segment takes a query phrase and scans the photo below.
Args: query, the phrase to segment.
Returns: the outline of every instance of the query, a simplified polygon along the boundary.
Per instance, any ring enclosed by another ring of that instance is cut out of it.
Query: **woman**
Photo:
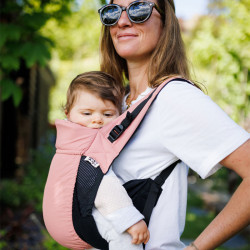
[[[146,246],[146,250],[153,249],[175,250],[185,248],[184,244],[180,240],[180,236],[184,229],[187,194],[187,178],[188,166],[198,173],[202,178],[206,178],[217,170],[222,165],[235,171],[243,180],[232,198],[224,209],[187,249],[214,249],[250,223],[250,196],[249,192],[250,182],[250,145],[249,134],[236,124],[198,88],[185,82],[173,81],[162,90],[147,114],[146,118],[133,137],[113,164],[113,168],[118,177],[124,182],[134,179],[149,178],[154,178],[178,158],[182,160],[174,170],[163,186],[163,191],[152,214],[149,226],[150,239]],[[189,80],[188,67],[173,0],[153,0],[147,1],[115,0],[110,3],[115,4],[102,7],[99,11],[103,25],[104,23],[101,44],[101,69],[109,73],[122,83],[129,81],[130,91],[123,106],[128,107],[135,103],[170,76],[180,76]]]

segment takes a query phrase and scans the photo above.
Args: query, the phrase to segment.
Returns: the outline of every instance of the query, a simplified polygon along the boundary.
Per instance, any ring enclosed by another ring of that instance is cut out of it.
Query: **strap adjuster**
[[[111,143],[112,141],[112,143],[120,137],[120,136],[124,131],[124,126],[120,124],[121,125],[116,125],[111,131],[108,138]]]

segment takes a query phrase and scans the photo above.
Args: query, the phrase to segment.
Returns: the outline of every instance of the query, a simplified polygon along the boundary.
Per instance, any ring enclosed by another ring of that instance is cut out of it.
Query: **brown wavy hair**
[[[79,94],[80,89],[81,90],[89,91],[95,95],[103,100],[107,100],[112,102],[118,110],[121,115],[122,101],[125,92],[123,86],[117,83],[117,81],[109,74],[104,72],[98,71],[89,71],[91,72],[86,72],[78,75],[73,79],[69,86],[67,93],[67,99],[66,104],[64,107],[65,113],[68,114],[72,109]]]
[[[187,58],[178,20],[175,14],[175,6],[173,0],[157,0],[158,7],[164,12],[161,15],[163,25],[162,34],[154,51],[151,56],[148,69],[148,81],[150,87],[155,87],[162,83],[166,79],[173,76],[180,76],[186,79],[190,79],[188,64]],[[114,47],[110,34],[110,28],[103,25],[101,35],[100,50],[101,70],[110,74],[121,84],[125,84],[126,80],[129,80],[128,71],[126,60],[120,57],[117,53]],[[113,1],[109,2],[113,4]]]

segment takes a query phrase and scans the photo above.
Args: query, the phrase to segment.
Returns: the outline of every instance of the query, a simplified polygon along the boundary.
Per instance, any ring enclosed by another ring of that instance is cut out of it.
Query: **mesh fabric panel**
[[[85,161],[86,156],[82,156],[79,165],[74,192],[73,199],[72,216],[74,228],[79,237],[86,242],[96,248],[105,250],[109,249],[108,244],[101,236],[98,231],[96,224],[92,215],[92,209],[94,205],[94,202],[98,188],[103,177],[103,173],[99,167],[95,168],[87,161]]]

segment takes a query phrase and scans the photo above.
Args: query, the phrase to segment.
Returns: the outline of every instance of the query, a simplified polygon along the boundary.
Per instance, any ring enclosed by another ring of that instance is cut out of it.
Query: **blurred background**
[[[44,226],[42,216],[42,203],[43,191],[52,157],[55,151],[55,133],[54,120],[64,118],[62,106],[65,102],[66,91],[69,84],[76,75],[86,71],[99,69],[99,38],[101,27],[97,10],[106,2],[99,0],[1,0],[0,7],[0,180],[0,249],[34,250],[53,249],[65,249],[56,243],[48,234]],[[205,86],[207,94],[235,121],[250,132],[250,16],[250,0],[176,0],[176,9],[188,53],[192,75],[192,79]],[[205,181],[190,170],[189,181],[188,207],[185,230],[181,238],[187,244],[194,239],[221,210],[241,181],[234,173],[223,168]],[[250,249],[250,232],[249,227],[217,249]]]

